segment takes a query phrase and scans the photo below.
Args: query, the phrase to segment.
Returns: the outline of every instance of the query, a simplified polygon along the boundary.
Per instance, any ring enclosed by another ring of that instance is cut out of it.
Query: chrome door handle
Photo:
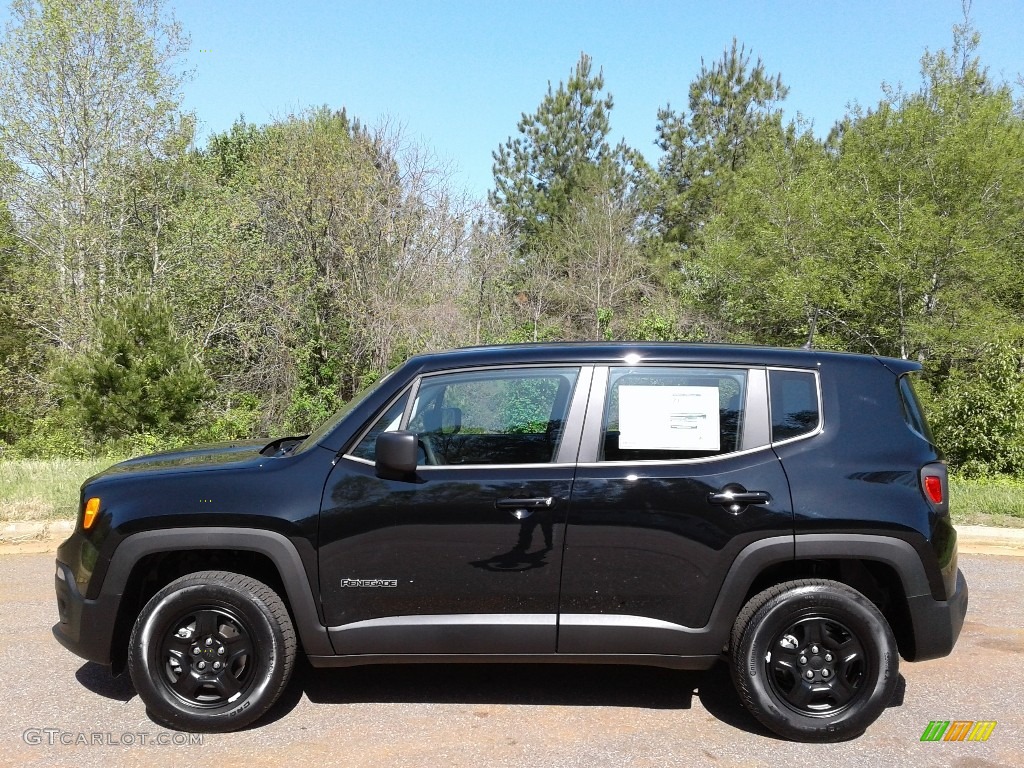
[[[771,494],[764,491],[748,491],[740,485],[731,484],[717,492],[710,493],[707,498],[710,504],[725,506],[729,512],[736,514],[741,513],[747,506],[769,504],[772,500]]]
[[[495,506],[500,509],[548,509],[554,506],[555,502],[554,497],[542,497],[538,498],[512,498],[502,499],[495,501]]]
[[[509,509],[512,515],[518,520],[523,520],[532,515],[534,510],[541,509],[549,509],[553,507],[555,503],[554,497],[539,497],[535,498],[513,498],[501,499],[494,502],[497,509]]]

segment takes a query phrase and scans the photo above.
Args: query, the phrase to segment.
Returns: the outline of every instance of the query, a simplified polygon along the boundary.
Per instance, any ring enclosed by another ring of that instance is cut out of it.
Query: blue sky
[[[454,165],[453,183],[482,198],[491,184],[491,152],[513,132],[522,113],[534,111],[550,82],[567,79],[582,50],[605,72],[606,88],[616,99],[612,117],[613,132],[656,162],[655,129],[657,109],[667,103],[685,108],[688,86],[704,61],[714,62],[735,36],[790,86],[785,112],[813,120],[816,135],[824,135],[852,101],[868,106],[878,102],[883,81],[914,89],[920,84],[919,61],[925,49],[950,48],[953,24],[962,18],[959,0],[738,1],[700,2],[535,2],[531,0],[456,2],[283,2],[279,0],[169,0],[193,40],[188,62],[195,76],[185,89],[185,106],[198,114],[201,138],[227,129],[240,114],[258,124],[312,106],[343,107],[368,124],[388,117],[404,126],[407,138],[426,145]],[[975,0],[971,16],[982,35],[981,58],[995,76],[1013,83],[1023,71],[1024,4],[1019,0]]]

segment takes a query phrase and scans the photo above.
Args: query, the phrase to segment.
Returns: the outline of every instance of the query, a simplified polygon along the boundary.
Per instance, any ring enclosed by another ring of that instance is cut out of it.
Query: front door
[[[519,367],[448,372],[423,376],[377,418],[336,465],[325,488],[320,530],[321,584],[325,615],[338,654],[522,653],[554,653],[556,645],[558,598],[564,535],[582,419],[567,427],[570,411],[584,408],[590,371],[573,367]],[[377,434],[400,427],[418,433],[420,457],[415,479],[398,481],[376,477],[372,452]]]

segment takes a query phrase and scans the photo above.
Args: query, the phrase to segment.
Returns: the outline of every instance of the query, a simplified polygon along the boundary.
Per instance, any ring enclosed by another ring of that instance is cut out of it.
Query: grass
[[[67,459],[52,459],[48,460],[10,460],[0,461],[0,522],[20,521],[29,520],[34,521],[73,520],[77,514],[79,488],[85,479],[116,462],[112,459],[75,460]]]
[[[1024,479],[1007,477],[978,479],[950,477],[950,503],[953,520],[955,524],[987,525],[1009,528],[1024,528]]]
[[[74,518],[77,512],[79,487],[86,478],[115,463],[116,459],[75,460],[65,459],[0,461],[0,522],[28,520],[50,521]],[[955,477],[950,478],[951,509],[954,523],[1024,528],[1024,479],[1008,478],[969,479]]]

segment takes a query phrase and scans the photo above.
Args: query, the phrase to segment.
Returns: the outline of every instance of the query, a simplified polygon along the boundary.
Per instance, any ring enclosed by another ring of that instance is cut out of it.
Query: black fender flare
[[[252,551],[264,555],[274,564],[281,579],[301,643],[308,655],[331,655],[333,651],[326,629],[320,622],[316,601],[301,558],[294,544],[282,534],[273,531],[227,527],[191,527],[138,532],[128,536],[119,545],[114,552],[101,589],[100,600],[114,599],[119,603],[124,588],[135,566],[143,557],[161,552],[202,550],[207,549]]]
[[[750,544],[738,554],[728,572],[707,624],[693,633],[703,637],[696,651],[707,653],[720,652],[727,644],[734,621],[741,609],[751,587],[762,573],[771,566],[804,560],[872,560],[888,565],[899,575],[906,598],[911,601],[927,596],[928,601],[932,600],[928,578],[918,553],[910,543],[891,536],[872,534],[844,534],[806,534],[770,537]]]

